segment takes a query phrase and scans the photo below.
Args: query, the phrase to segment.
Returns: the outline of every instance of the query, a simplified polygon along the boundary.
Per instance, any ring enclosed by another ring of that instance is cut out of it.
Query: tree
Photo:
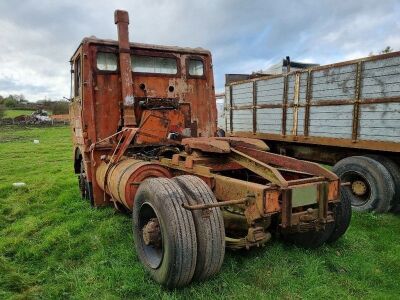
[[[13,108],[17,106],[18,102],[18,101],[15,97],[14,95],[9,95],[8,97],[4,99],[4,103],[7,108]]]
[[[394,49],[389,46],[387,46],[387,47],[380,51],[378,54],[383,54],[390,53],[394,51]],[[375,53],[371,51],[368,56],[372,56],[376,54]]]
[[[386,47],[386,48],[381,51],[380,50],[380,54],[383,54],[393,52],[393,49],[389,46]]]
[[[0,105],[0,119],[2,119],[4,117],[5,113],[5,109],[4,105]]]
[[[69,108],[69,103],[66,101],[55,101],[51,103],[51,108],[50,108],[53,114],[68,114]]]

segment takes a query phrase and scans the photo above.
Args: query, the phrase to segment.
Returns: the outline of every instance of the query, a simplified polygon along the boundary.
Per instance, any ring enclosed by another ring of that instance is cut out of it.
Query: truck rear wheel
[[[316,230],[312,230],[305,232],[284,233],[282,236],[284,241],[295,245],[300,247],[312,249],[317,248],[323,245],[329,238],[332,234],[334,230],[335,226],[334,221],[329,223],[325,224],[325,228],[317,231]]]
[[[153,279],[168,288],[180,287],[189,284],[192,279],[196,267],[197,249],[196,230],[191,212],[183,208],[181,204],[188,203],[185,195],[177,183],[169,179],[163,178],[153,178],[145,180],[141,183],[135,196],[132,217],[135,246],[140,260]]]
[[[349,186],[343,186],[342,189],[346,190],[346,195],[349,195],[352,205],[352,209],[356,211],[368,212],[372,211],[379,212],[387,212],[390,208],[390,202],[394,195],[394,185],[393,180],[388,170],[380,163],[371,158],[362,156],[353,156],[341,160],[332,168],[333,172],[340,177],[342,183],[349,183]]]
[[[387,169],[391,176],[393,180],[395,190],[394,195],[391,202],[391,209],[396,212],[400,211],[400,168],[395,162],[388,158],[384,156],[379,155],[375,155],[371,154],[373,155],[367,155],[367,157],[369,157],[380,163]]]
[[[205,280],[218,273],[223,263],[225,251],[225,236],[223,216],[220,208],[213,208],[206,211],[196,210],[192,212],[196,230],[197,242],[197,259],[196,268],[194,273],[193,280]],[[197,204],[210,204],[218,202],[213,193],[206,183],[201,179],[195,176],[189,175],[184,175],[173,179],[181,188],[185,194],[188,202],[192,205]]]
[[[347,230],[350,224],[352,212],[351,205],[351,198],[348,190],[341,188],[341,201],[335,204],[331,209],[333,212],[335,221],[334,222],[334,228],[332,233],[327,240],[328,244],[334,242],[340,238]]]

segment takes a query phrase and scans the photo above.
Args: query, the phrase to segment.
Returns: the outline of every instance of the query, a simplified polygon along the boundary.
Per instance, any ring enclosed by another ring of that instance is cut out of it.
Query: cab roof
[[[211,55],[210,51],[200,47],[193,48],[187,47],[169,46],[159,45],[140,43],[130,43],[130,47],[135,49],[148,50],[154,50],[166,52],[181,53],[191,54],[206,55],[210,56]],[[108,46],[114,46],[118,47],[118,41],[109,39],[100,39],[94,36],[90,36],[92,37],[87,37],[83,39],[79,46],[71,58],[72,59],[75,55],[78,49],[84,44],[94,44]]]

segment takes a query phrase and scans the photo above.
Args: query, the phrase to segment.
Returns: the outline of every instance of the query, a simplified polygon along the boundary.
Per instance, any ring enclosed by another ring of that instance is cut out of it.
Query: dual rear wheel
[[[283,239],[288,242],[304,248],[309,248],[313,249],[321,246],[325,243],[332,243],[338,240],[347,230],[350,224],[352,211],[351,208],[351,202],[350,197],[346,194],[341,194],[341,201],[338,203],[330,204],[329,210],[333,213],[334,221],[326,224],[323,229],[316,231],[317,230],[312,230],[305,232],[298,232],[287,234],[283,234]]]
[[[225,250],[225,235],[222,214],[219,208],[211,208],[206,215],[200,211],[193,212],[182,207],[182,205],[204,204],[216,202],[215,196],[205,182],[196,176],[184,175],[173,179],[161,178],[153,178],[145,180],[140,186],[135,197],[133,212],[133,233],[135,241],[135,245],[139,258],[147,270],[156,281],[169,288],[181,287],[188,284],[194,280],[206,280],[219,272],[224,258]]]

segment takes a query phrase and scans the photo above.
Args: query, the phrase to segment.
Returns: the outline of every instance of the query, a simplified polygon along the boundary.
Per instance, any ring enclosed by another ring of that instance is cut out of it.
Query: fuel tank
[[[111,196],[113,200],[118,202],[130,210],[132,210],[135,195],[140,183],[147,178],[158,177],[164,177],[171,178],[172,176],[169,171],[169,170],[155,163],[145,161],[126,158],[111,166],[105,162],[101,163],[96,172],[96,180],[101,189]]]

